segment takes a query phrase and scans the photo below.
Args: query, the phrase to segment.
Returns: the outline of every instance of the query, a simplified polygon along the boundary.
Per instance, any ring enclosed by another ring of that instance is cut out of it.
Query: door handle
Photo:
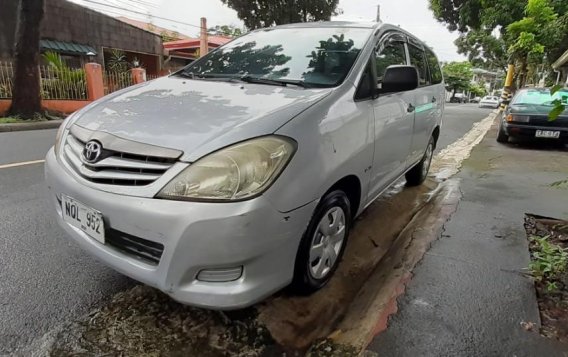
[[[435,103],[437,101],[436,97],[432,97],[432,103]]]
[[[412,104],[409,103],[408,107],[407,108],[407,112],[412,113],[410,112],[414,112],[415,108]]]

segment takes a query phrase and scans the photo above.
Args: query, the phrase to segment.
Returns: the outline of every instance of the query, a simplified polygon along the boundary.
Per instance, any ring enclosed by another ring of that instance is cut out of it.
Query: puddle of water
[[[439,184],[458,171],[461,163],[489,129],[493,120],[492,115],[479,123],[462,138],[441,152],[434,158],[431,171],[433,176],[420,187],[405,188],[403,181],[398,182],[366,210],[357,221],[350,237],[342,263],[327,287],[308,297],[290,296],[284,292],[238,315],[203,310],[178,304],[164,294],[146,286],[139,286],[116,295],[109,304],[80,320],[52,331],[29,347],[22,355],[153,355],[246,356],[275,355],[283,350],[278,346],[286,346],[288,356],[300,355],[293,351],[306,350],[315,340],[327,337],[338,324],[348,333],[337,334],[339,341],[361,341],[368,337],[368,331],[352,328],[358,325],[368,328],[378,317],[371,312],[382,313],[376,301],[392,301],[393,291],[400,293],[400,276],[406,276],[427,248],[427,239],[418,240],[421,234],[432,233],[449,209],[447,203],[457,189],[457,182],[450,180]],[[377,279],[377,266],[389,274]],[[368,291],[366,300],[357,299],[361,291]],[[377,290],[388,292],[388,296],[376,295]],[[365,302],[352,304],[353,299]],[[326,351],[329,346],[318,344]],[[408,222],[420,222],[409,226]]]

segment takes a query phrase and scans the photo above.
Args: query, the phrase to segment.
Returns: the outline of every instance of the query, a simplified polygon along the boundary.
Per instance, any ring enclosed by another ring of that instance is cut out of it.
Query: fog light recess
[[[242,265],[238,267],[227,268],[213,269],[204,269],[199,272],[197,276],[197,280],[205,282],[227,282],[234,281],[238,279],[242,276],[243,269]]]

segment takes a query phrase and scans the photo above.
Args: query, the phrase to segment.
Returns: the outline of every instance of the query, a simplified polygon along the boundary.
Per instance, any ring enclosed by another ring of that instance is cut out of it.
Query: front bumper
[[[551,140],[563,142],[568,142],[568,127],[539,126],[524,124],[517,124],[506,122],[503,123],[503,128],[507,135],[511,137],[522,139],[533,140],[543,140],[535,137],[537,130],[556,131],[560,131],[560,135],[558,139],[544,139],[547,140]]]
[[[161,290],[180,302],[191,305],[215,309],[234,309],[246,307],[266,297],[290,283],[293,276],[295,258],[301,237],[317,203],[313,202],[291,212],[280,213],[262,196],[247,201],[228,203],[205,203],[176,201],[128,196],[105,192],[80,184],[70,175],[56,158],[52,148],[47,154],[45,167],[47,184],[56,209],[58,223],[84,249],[121,273]],[[106,228],[163,245],[163,252],[157,264],[151,264],[108,244],[101,244],[76,228],[63,221],[59,200],[63,193],[103,213]],[[231,269],[242,267],[242,275],[235,281],[207,282],[196,279],[201,270]]]

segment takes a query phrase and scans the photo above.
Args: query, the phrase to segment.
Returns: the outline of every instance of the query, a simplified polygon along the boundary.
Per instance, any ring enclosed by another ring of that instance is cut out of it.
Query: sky
[[[71,0],[77,3],[102,11],[114,16],[125,16],[140,20],[150,21],[156,25],[171,29],[192,36],[197,36],[200,17],[207,17],[208,28],[217,25],[234,25],[242,28],[243,23],[239,20],[235,11],[222,4],[221,0]],[[428,8],[428,0],[340,0],[339,7],[344,13],[332,19],[334,20],[374,21],[376,16],[377,4],[381,4],[381,18],[383,22],[394,24],[412,33],[432,47],[441,61],[456,61],[465,60],[465,56],[458,54],[454,42],[458,34],[449,32],[444,25],[435,20],[432,13]]]

